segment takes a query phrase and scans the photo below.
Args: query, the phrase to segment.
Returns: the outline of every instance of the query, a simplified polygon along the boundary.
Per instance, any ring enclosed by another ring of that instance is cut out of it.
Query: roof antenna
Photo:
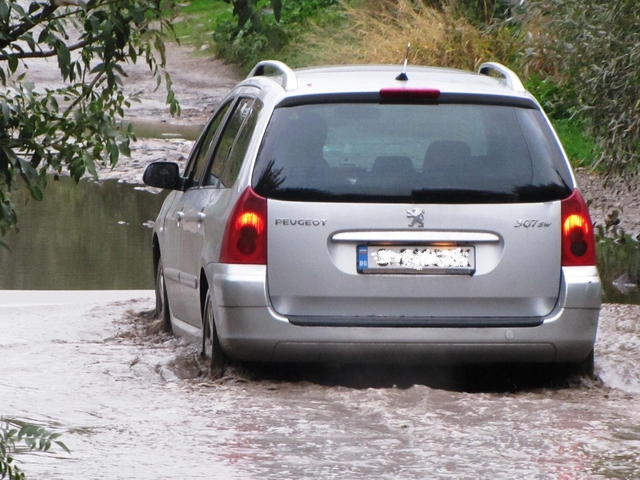
[[[408,81],[408,77],[406,73],[406,69],[409,55],[410,51],[410,43],[408,43],[406,49],[406,55],[404,60],[404,64],[402,72],[398,75],[395,79],[399,81]]]

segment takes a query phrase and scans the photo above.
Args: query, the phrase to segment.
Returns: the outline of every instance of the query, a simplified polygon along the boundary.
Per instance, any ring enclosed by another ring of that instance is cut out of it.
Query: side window
[[[205,184],[224,187],[229,185],[223,181],[223,175],[227,161],[233,148],[236,138],[247,118],[250,116],[254,99],[248,98],[241,98],[238,102],[232,114],[226,124],[223,133],[219,139],[212,164],[210,173],[206,179]]]
[[[216,133],[232,102],[229,102],[218,110],[215,116],[206,127],[197,144],[193,151],[186,170],[185,175],[190,181],[191,186],[197,185],[200,181],[206,169],[207,165],[208,155],[212,144],[216,136]]]
[[[245,120],[238,134],[230,155],[225,167],[221,180],[224,185],[230,186],[235,182],[241,167],[256,125],[259,113],[263,107],[262,102],[256,100],[250,108],[248,112],[244,112]]]

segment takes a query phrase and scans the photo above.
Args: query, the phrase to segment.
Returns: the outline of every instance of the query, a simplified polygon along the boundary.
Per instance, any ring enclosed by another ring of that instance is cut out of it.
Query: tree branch
[[[83,93],[72,102],[65,111],[62,116],[65,117],[88,95],[88,92],[92,91],[95,86],[99,80],[104,74],[104,70],[96,74],[91,83],[83,89]]]
[[[4,39],[0,41],[0,50],[5,48],[14,42],[22,35],[30,30],[40,23],[47,19],[51,15],[60,7],[51,3],[49,5],[45,6],[41,12],[26,19],[23,23],[11,28],[9,32],[5,35]]]
[[[0,61],[5,61],[11,58],[25,59],[28,58],[46,58],[51,57],[57,55],[56,50],[48,50],[50,51],[31,52],[27,52],[4,55],[0,54]],[[85,39],[85,41],[79,42],[73,45],[67,46],[68,50],[71,51],[77,50],[93,43]]]

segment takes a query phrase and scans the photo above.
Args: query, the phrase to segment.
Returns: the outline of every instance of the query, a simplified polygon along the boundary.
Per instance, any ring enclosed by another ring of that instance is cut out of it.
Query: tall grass
[[[458,9],[454,0],[444,2],[441,8],[430,7],[420,1],[404,0],[370,0],[343,4],[342,22],[338,25],[314,29],[300,38],[293,47],[283,51],[284,59],[294,64],[333,64],[368,63],[397,64],[404,59],[407,43],[412,44],[408,63],[459,68],[473,70],[482,62],[492,60],[513,65],[517,55],[517,42],[512,41],[516,32],[506,27],[480,29],[474,26]],[[306,51],[305,59],[298,53],[301,48]]]
[[[586,0],[528,0],[529,17],[527,27],[530,31],[526,60],[528,67],[553,79],[563,92],[576,92],[574,97],[568,97],[569,102],[598,146],[598,158],[595,165],[611,174],[640,175],[640,54],[640,13],[637,0],[619,0],[611,2]]]

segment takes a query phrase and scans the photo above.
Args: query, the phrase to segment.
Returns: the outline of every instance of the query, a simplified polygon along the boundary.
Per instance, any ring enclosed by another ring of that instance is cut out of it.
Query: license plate
[[[357,272],[362,273],[390,273],[413,274],[447,274],[472,275],[475,271],[475,246],[393,246],[369,245],[357,245]]]

